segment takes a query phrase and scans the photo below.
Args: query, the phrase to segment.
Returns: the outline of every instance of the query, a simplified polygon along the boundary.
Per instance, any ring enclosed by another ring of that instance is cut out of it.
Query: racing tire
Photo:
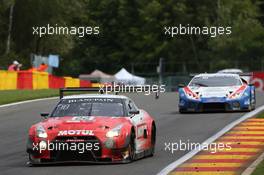
[[[30,166],[35,166],[41,163],[41,159],[36,159],[32,158],[32,155],[30,154],[28,154],[28,160],[29,160],[27,164]]]
[[[134,161],[136,157],[135,144],[135,132],[132,130],[131,132],[129,145],[128,146],[129,158],[128,158],[130,162]]]
[[[252,110],[255,110],[256,106],[255,108],[255,104],[253,104]]]
[[[252,105],[252,110],[255,110],[256,106],[256,93],[254,88],[254,103]]]
[[[255,89],[254,91],[254,98],[253,96],[254,100],[254,103],[252,103],[252,94],[250,94],[250,104],[248,110],[249,111],[251,111],[255,110],[256,102],[255,93]]]
[[[151,133],[151,144],[150,153],[150,157],[154,156],[155,150],[156,136],[156,127],[155,123],[152,124]]]
[[[179,113],[182,114],[186,113],[186,110],[184,109],[179,108]]]
[[[248,112],[252,111],[252,103],[250,99],[250,105],[249,103],[248,109],[245,110]]]

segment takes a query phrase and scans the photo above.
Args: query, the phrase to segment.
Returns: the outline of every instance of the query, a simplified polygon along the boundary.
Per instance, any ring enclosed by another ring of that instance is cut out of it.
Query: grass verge
[[[0,105],[16,102],[20,102],[21,101],[37,99],[43,98],[54,97],[58,97],[59,99],[59,89],[47,89],[43,90],[0,90]],[[89,94],[89,92],[80,92],[76,91],[78,92],[67,92],[63,95],[85,94]]]
[[[257,167],[251,175],[263,175],[264,173],[264,161],[262,161]],[[257,116],[256,118],[264,118],[264,113],[262,113],[258,115]]]
[[[262,113],[258,115],[257,116],[256,118],[264,118],[264,113]]]
[[[251,175],[263,175],[264,173],[264,161],[262,161],[257,167]]]
[[[5,104],[22,101],[35,99],[44,98],[50,97],[59,96],[59,90],[57,89],[49,89],[45,90],[1,90],[0,93],[0,105]]]

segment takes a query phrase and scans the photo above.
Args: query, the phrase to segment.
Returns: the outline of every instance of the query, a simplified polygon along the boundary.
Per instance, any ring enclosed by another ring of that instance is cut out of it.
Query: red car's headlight
[[[36,136],[40,138],[47,138],[47,133],[44,128],[43,126],[39,125],[36,127]]]

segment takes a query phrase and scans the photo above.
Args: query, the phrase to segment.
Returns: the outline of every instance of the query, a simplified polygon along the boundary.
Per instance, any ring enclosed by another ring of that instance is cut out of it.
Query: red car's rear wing
[[[104,86],[102,87],[93,87],[85,88],[75,87],[61,88],[59,91],[59,95],[61,100],[64,96],[64,93],[67,92],[95,92],[101,94],[105,94],[109,93],[109,87]],[[124,86],[122,87],[122,85],[119,87],[111,87],[111,92],[117,95],[120,93],[130,93],[132,87],[134,92],[140,92],[138,91],[143,89],[145,90],[141,92],[143,93],[147,91],[150,92],[154,92],[155,94],[155,99],[158,99],[159,97],[160,91],[158,88],[157,91],[155,91],[149,86],[135,86],[131,87]],[[121,86],[122,88],[122,91],[120,91],[120,90]]]

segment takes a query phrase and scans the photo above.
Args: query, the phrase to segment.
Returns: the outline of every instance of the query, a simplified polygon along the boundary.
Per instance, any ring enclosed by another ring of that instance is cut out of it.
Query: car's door
[[[130,99],[128,99],[126,103],[127,109],[129,114],[131,118],[131,120],[135,128],[136,136],[136,150],[139,152],[144,150],[144,146],[147,142],[147,135],[148,135],[147,131],[147,127],[146,120],[144,114],[144,112],[138,109],[134,102]],[[132,112],[133,113],[136,111],[140,111],[139,112],[138,114],[130,114],[131,110]]]

